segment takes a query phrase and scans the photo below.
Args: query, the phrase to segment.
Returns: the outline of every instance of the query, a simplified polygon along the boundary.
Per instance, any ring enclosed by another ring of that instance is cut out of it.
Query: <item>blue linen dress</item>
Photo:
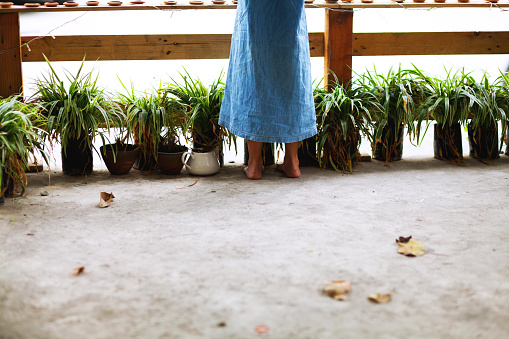
[[[219,120],[219,124],[229,129],[233,134],[246,139],[263,142],[286,143],[299,141],[317,134],[310,64],[309,41],[303,0],[239,0],[231,46],[229,65]]]

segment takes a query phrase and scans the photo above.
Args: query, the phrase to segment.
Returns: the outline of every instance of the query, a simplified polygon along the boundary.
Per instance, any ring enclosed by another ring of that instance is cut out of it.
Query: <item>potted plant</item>
[[[363,135],[371,141],[372,137],[371,130],[373,117],[369,108],[378,107],[378,103],[374,94],[365,90],[361,87],[354,88],[340,84],[336,77],[336,84],[326,89],[315,89],[315,103],[317,115],[317,124],[318,132],[317,137],[318,143],[317,150],[319,167],[331,167],[337,171],[346,172],[352,172],[354,165],[358,162],[360,141]]]
[[[0,204],[4,204],[4,196],[11,182],[13,186],[21,185],[22,190],[20,194],[23,194],[27,183],[25,172],[30,155],[37,151],[48,164],[48,160],[38,135],[39,130],[39,126],[44,124],[44,120],[39,111],[39,106],[32,104],[26,104],[22,102],[16,97],[12,97],[0,100],[0,181],[1,185],[0,192]]]
[[[137,165],[138,169],[147,171],[154,170],[159,167],[163,173],[172,174],[176,174],[180,172],[183,166],[181,159],[182,153],[186,148],[179,143],[179,135],[183,125],[183,112],[179,104],[165,91],[161,89],[154,90],[148,93],[138,93],[131,84],[130,90],[122,83],[127,94],[119,94],[120,101],[125,108],[127,113],[129,131],[132,131],[135,144],[140,147],[140,152]],[[172,156],[167,153],[177,153]]]
[[[32,99],[40,104],[43,108],[43,114],[48,118],[47,131],[50,140],[60,140],[62,151],[62,169],[64,174],[71,175],[86,175],[92,173],[93,165],[92,149],[94,149],[93,140],[97,135],[101,138],[103,145],[107,143],[107,135],[112,127],[122,123],[122,113],[119,107],[105,91],[97,86],[97,77],[92,78],[92,72],[84,73],[84,58],[75,76],[67,71],[65,81],[60,78],[48,59],[44,56],[50,68],[50,73],[37,81],[37,90]]]
[[[373,158],[378,160],[385,161],[386,164],[393,161],[401,160],[403,152],[403,141],[405,126],[409,129],[409,135],[412,135],[414,130],[414,121],[412,120],[414,111],[413,90],[415,84],[408,71],[399,69],[395,71],[391,68],[385,76],[377,72],[375,67],[373,72],[367,71],[358,78],[358,85],[362,87],[365,91],[369,91],[375,95],[378,101],[380,109],[373,111],[374,133],[373,143],[372,147],[373,151]]]
[[[186,112],[184,130],[189,132],[192,140],[192,152],[197,153],[207,153],[214,152],[218,158],[221,165],[223,164],[222,147],[223,140],[229,145],[236,144],[236,139],[227,129],[219,125],[218,121],[224,90],[224,85],[221,81],[222,73],[219,76],[210,86],[205,86],[200,79],[193,79],[185,69],[185,74],[181,74],[182,82],[180,83],[173,79],[164,90],[168,93],[174,95],[177,101]]]
[[[418,131],[423,121],[435,120],[434,131],[434,158],[442,160],[450,160],[457,161],[463,159],[461,131],[461,125],[467,121],[470,112],[476,100],[472,87],[468,85],[468,75],[463,71],[451,74],[451,70],[446,70],[446,75],[445,79],[441,79],[427,76],[421,71],[415,68],[412,72],[418,82],[420,87],[423,91],[423,99],[418,108],[415,115]]]
[[[504,90],[502,79],[500,77],[492,84],[489,80],[488,76],[485,72],[480,82],[477,82],[470,76],[470,82],[477,99],[472,108],[471,113],[470,120],[468,124],[468,137],[470,152],[470,157],[481,159],[495,159],[499,157],[498,136],[498,122],[502,120],[504,128],[507,117],[507,94]]]
[[[500,72],[500,76],[495,80],[495,86],[498,86],[497,93],[497,106],[499,107],[501,127],[502,132],[500,141],[502,145],[505,140],[506,147],[505,154],[509,156],[509,74],[507,73]]]

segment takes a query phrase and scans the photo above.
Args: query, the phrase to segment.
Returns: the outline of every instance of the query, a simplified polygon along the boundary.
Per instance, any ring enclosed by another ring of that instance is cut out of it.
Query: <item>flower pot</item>
[[[505,155],[508,155],[509,157],[509,120],[507,123],[508,128],[507,126],[506,133],[506,148]]]
[[[392,123],[388,123],[382,130],[381,140],[385,141],[386,145],[382,142],[376,142],[373,158],[377,160],[390,162],[402,160],[403,148],[404,126],[402,123],[399,127],[397,137],[394,132],[395,130],[395,125]]]
[[[461,125],[458,123],[454,123],[451,125],[446,125],[434,124],[434,158],[441,160],[459,160],[463,159],[463,154],[461,132]]]
[[[184,152],[188,150],[184,147],[181,147],[181,150],[176,152],[165,152],[164,150],[160,150],[158,153],[157,165],[162,174],[175,175],[181,172],[184,165],[182,159]]]
[[[2,171],[2,178],[0,184],[0,205],[4,204],[5,202],[5,198],[4,198],[6,191],[7,181],[8,179],[3,167],[0,167],[0,171]]]
[[[298,150],[298,158],[300,166],[318,166],[317,153],[317,143],[315,137],[311,137],[304,140],[300,143]]]
[[[181,158],[182,162],[185,166],[188,173],[195,175],[210,175],[214,174],[218,172],[220,168],[218,157],[216,151],[201,153],[190,150],[183,153]]]
[[[205,145],[193,140],[193,144],[192,146],[193,150],[198,151],[196,152],[203,153],[208,152],[212,149],[210,147],[206,147]],[[216,146],[215,150],[218,155],[218,159],[220,164],[220,167],[223,167],[224,163],[224,155],[222,147],[223,142],[221,141],[218,146]]]
[[[263,165],[266,166],[270,166],[275,164],[274,148],[274,144],[272,143],[263,143],[262,148],[262,155]],[[249,159],[248,142],[245,138],[244,141],[244,165],[247,166],[248,164]]]
[[[100,152],[108,170],[112,175],[123,175],[129,173],[133,166],[135,162],[139,157],[140,151],[139,146],[127,144],[124,145],[112,144],[109,145],[101,146],[100,148]],[[116,151],[116,154],[113,153],[112,148]]]
[[[88,175],[92,173],[93,165],[92,149],[86,142],[85,137],[80,139],[70,139],[68,140],[66,148],[62,146],[62,150],[61,154],[62,158],[62,169],[64,174],[69,175]]]
[[[498,150],[499,146],[498,141],[498,125],[496,123],[490,126],[479,126],[475,128],[469,123],[467,127],[468,132],[469,150],[470,148],[469,156],[473,158],[482,159],[497,159],[499,156]]]

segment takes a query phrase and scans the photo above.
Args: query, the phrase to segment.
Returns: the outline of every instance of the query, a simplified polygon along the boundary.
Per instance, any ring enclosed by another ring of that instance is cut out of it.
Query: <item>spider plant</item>
[[[92,72],[84,72],[85,57],[75,75],[65,69],[65,78],[61,78],[48,59],[44,56],[51,71],[36,82],[37,89],[32,99],[40,104],[43,108],[43,113],[48,119],[46,130],[51,141],[59,140],[62,147],[63,170],[65,174],[90,174],[92,170],[92,149],[95,149],[93,141],[96,136],[100,137],[103,145],[107,143],[107,136],[113,127],[121,126],[123,121],[123,114],[120,108],[104,90],[97,86],[97,77],[94,78]]]
[[[417,122],[417,133],[419,133],[421,125],[425,120],[427,124],[430,119],[434,119],[436,123],[434,136],[435,158],[440,159],[462,159],[461,124],[466,123],[472,109],[477,100],[473,89],[470,85],[470,75],[463,70],[452,73],[452,71],[446,69],[446,77],[442,79],[425,75],[421,70],[415,68],[410,72],[415,78],[423,92],[423,99],[416,112],[415,119]]]
[[[377,99],[380,109],[373,111],[374,133],[372,147],[375,159],[387,161],[385,163],[401,159],[402,155],[403,139],[404,127],[407,126],[409,135],[412,136],[415,132],[413,117],[415,107],[413,98],[416,85],[408,71],[402,70],[400,66],[396,72],[391,67],[386,75],[377,72],[376,68],[372,71],[367,71],[357,78],[358,86],[362,87],[364,91],[370,91]]]
[[[505,155],[509,155],[509,74],[507,73],[499,72],[502,74],[497,78],[496,83],[500,88],[500,90],[503,94],[498,105],[504,110],[505,114],[505,119],[501,117],[502,133],[502,138],[505,139],[506,147]]]
[[[324,90],[315,88],[314,92],[317,117],[318,136],[317,134],[318,145],[317,150],[319,167],[332,167],[335,171],[346,172],[352,172],[354,165],[359,161],[359,148],[362,136],[367,137],[371,142],[372,136],[371,131],[372,115],[369,110],[379,105],[374,94],[367,91],[360,87],[355,88],[348,85],[344,86],[336,80],[336,84]]]
[[[38,150],[47,164],[48,160],[42,144],[38,136],[38,125],[43,124],[43,117],[40,115],[38,106],[33,104],[26,104],[20,101],[18,97],[12,97],[0,100],[0,182],[3,183],[0,193],[3,203],[3,195],[7,188],[6,183],[12,179],[15,184],[20,184],[22,189],[21,194],[24,193],[27,182],[25,174],[29,157]]]
[[[180,106],[167,92],[161,89],[155,89],[149,92],[139,92],[135,90],[133,83],[129,88],[121,82],[126,92],[125,94],[119,93],[118,97],[121,104],[125,108],[128,121],[128,129],[132,132],[135,143],[140,147],[141,151],[139,162],[139,169],[146,170],[154,170],[157,164],[158,154],[161,147],[164,146],[166,152],[180,151],[179,136],[183,133],[184,115]]]
[[[209,86],[205,86],[199,78],[193,79],[184,68],[185,74],[180,73],[182,82],[175,81],[172,77],[165,91],[175,96],[186,112],[185,130],[190,132],[194,151],[209,152],[221,147],[222,143],[225,138],[228,145],[236,144],[236,139],[228,130],[218,124],[220,109],[224,91],[224,85],[221,81],[223,75],[222,71],[218,78]]]
[[[502,121],[504,132],[507,118],[507,94],[504,89],[502,78],[498,78],[491,84],[488,74],[484,73],[480,82],[476,82],[471,76],[469,81],[477,99],[472,108],[468,130],[470,150],[470,156],[481,159],[486,158],[494,159],[499,157],[498,136],[498,121]]]

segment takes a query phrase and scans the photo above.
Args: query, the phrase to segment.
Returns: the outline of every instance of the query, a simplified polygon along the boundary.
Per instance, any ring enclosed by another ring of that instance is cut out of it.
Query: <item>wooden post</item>
[[[4,14],[0,14],[0,97],[6,98],[14,94],[18,94],[22,93],[22,87],[23,83],[22,76],[21,43],[20,34],[19,13],[6,13]]]
[[[330,85],[335,83],[335,79],[333,75],[329,74],[329,70],[333,71],[338,78],[339,83],[346,84],[351,80],[352,75],[351,66],[352,68],[353,38],[353,10],[339,10],[326,9],[324,37],[324,49],[325,85]]]

